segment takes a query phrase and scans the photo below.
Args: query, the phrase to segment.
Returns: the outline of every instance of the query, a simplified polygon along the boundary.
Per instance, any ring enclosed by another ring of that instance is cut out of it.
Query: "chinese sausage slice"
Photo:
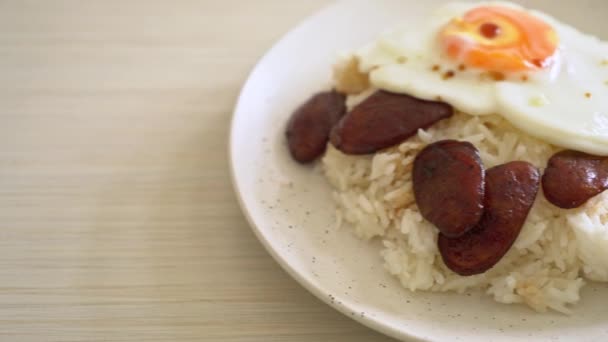
[[[540,174],[537,168],[526,162],[517,161],[495,167],[486,172],[486,181],[484,207],[484,212],[479,224],[462,236],[457,238],[450,238],[440,233],[438,240],[438,246],[444,262],[450,269],[458,274],[465,276],[480,274],[485,272],[496,265],[509,250],[517,238],[535,201],[540,185]]]

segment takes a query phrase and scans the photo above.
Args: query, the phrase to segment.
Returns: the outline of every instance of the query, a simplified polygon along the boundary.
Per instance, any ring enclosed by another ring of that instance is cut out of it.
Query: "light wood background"
[[[82,0],[64,1],[4,0],[0,2],[0,341],[390,341],[342,316],[313,297],[282,271],[257,242],[237,206],[230,182],[226,152],[230,118],[240,87],[259,57],[287,30],[328,2],[324,0],[291,1],[273,0],[176,0]]]

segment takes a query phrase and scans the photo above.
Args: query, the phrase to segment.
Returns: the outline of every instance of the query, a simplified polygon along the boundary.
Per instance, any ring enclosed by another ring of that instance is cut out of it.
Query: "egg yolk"
[[[441,30],[440,37],[440,43],[449,57],[468,66],[496,72],[512,72],[540,70],[551,65],[559,43],[557,35],[553,28],[543,21],[526,12],[511,8],[496,6],[482,6],[468,12],[461,18],[454,19]]]

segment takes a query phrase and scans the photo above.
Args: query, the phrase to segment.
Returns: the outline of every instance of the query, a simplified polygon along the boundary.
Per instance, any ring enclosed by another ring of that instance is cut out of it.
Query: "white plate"
[[[312,94],[329,86],[331,66],[339,51],[347,51],[369,41],[384,29],[400,21],[418,21],[444,0],[399,0],[365,1],[340,1],[307,20],[283,38],[263,59],[254,70],[244,88],[237,106],[231,131],[230,146],[233,179],[242,208],[261,242],[286,271],[316,296],[345,314],[374,329],[403,340],[446,341],[601,341],[608,340],[608,287],[601,285],[586,286],[581,301],[570,317],[552,313],[538,314],[523,306],[509,306],[496,303],[482,294],[459,295],[453,294],[412,293],[404,289],[384,271],[379,254],[379,246],[357,240],[347,229],[337,230],[333,229],[335,208],[331,198],[331,189],[317,169],[298,165],[289,158],[284,137],[285,124],[292,111]],[[543,10],[584,30],[601,36],[602,28],[608,29],[608,1],[545,1],[525,1],[525,5]]]

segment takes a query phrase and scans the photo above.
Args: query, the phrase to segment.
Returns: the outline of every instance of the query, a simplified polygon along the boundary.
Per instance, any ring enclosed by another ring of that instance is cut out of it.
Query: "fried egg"
[[[503,2],[483,3],[451,3],[441,8],[423,25],[404,25],[383,35],[380,39],[356,52],[360,70],[370,74],[370,81],[374,87],[388,91],[407,94],[428,100],[437,100],[449,103],[458,110],[471,115],[499,114],[524,132],[558,146],[598,155],[608,156],[608,44],[583,33],[539,11],[532,11],[511,3]]]

